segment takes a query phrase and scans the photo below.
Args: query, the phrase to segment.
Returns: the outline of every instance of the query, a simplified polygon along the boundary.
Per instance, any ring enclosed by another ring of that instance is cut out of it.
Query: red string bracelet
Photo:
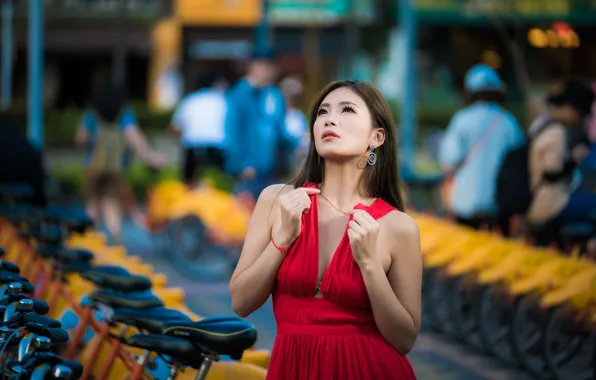
[[[283,247],[277,245],[272,236],[271,241],[272,243],[276,249],[280,251],[281,254],[285,254],[287,252],[287,248]]]

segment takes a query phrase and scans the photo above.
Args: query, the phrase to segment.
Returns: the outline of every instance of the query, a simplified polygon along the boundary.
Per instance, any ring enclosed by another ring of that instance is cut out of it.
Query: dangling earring
[[[318,166],[319,165],[321,164],[321,159],[320,155],[317,155]]]
[[[375,165],[377,161],[377,155],[374,151],[376,147],[373,145],[371,145],[370,150],[367,161],[368,165]]]

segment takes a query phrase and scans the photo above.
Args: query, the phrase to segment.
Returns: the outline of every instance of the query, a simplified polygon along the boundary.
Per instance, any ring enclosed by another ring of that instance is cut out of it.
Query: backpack
[[[126,152],[126,142],[118,126],[114,124],[110,124],[100,121],[98,124],[98,133],[92,153],[89,169],[93,174],[100,175],[119,175],[122,171],[122,162]]]
[[[533,197],[533,191],[530,184],[529,159],[530,147],[532,141],[554,121],[550,118],[543,118],[535,128],[534,134],[528,136],[524,144],[511,150],[506,154],[498,172],[496,183],[495,196],[495,202],[501,214],[509,216],[526,214],[531,204]]]

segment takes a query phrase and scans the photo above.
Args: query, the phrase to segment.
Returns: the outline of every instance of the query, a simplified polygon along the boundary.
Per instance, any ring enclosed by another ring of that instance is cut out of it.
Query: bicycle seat
[[[12,361],[5,364],[7,368],[17,373],[22,372],[22,368],[26,368],[32,370],[37,367],[44,364],[55,365],[64,365],[72,370],[72,378],[79,379],[83,373],[83,365],[76,361],[66,359],[50,352],[42,351],[32,351],[25,356],[21,362]],[[26,372],[22,378],[29,378]],[[20,366],[21,371],[17,370]]]
[[[93,226],[94,224],[93,220],[83,211],[78,209],[68,208],[61,206],[47,206],[43,212],[43,219],[48,222],[51,223],[59,224],[70,232],[74,232],[81,233],[85,232],[88,228]]]
[[[111,321],[116,322],[123,323],[127,325],[134,326],[142,330],[146,330],[151,333],[160,334],[162,333],[164,324],[167,322],[181,321],[182,322],[191,322],[190,318],[184,314],[178,311],[161,307],[154,307],[156,308],[145,309],[137,310],[139,309],[123,308],[115,309]]]
[[[36,299],[32,299],[34,308],[33,307],[33,312],[40,315],[44,315],[48,313],[49,311],[49,306],[45,301]]]
[[[15,224],[27,223],[31,224],[39,221],[38,218],[40,213],[38,209],[32,207],[32,206],[24,204],[14,205],[0,207],[0,214],[1,214]]]
[[[38,309],[40,311],[45,311],[44,305],[47,306],[45,301],[33,299],[22,293],[14,293],[12,294],[7,294],[3,296],[0,300],[0,305],[5,305],[7,306],[15,302],[17,302],[23,299],[31,299],[34,303],[34,310]],[[47,310],[45,313],[37,313],[40,314],[46,314]]]
[[[163,307],[163,304],[159,298],[155,296],[150,292],[132,292],[122,293],[109,289],[104,289],[100,290],[97,290],[91,293],[88,297],[93,301],[105,305],[113,309],[123,308],[146,309],[156,307]]]
[[[241,358],[243,351],[253,346],[257,338],[257,332],[253,325],[245,321],[233,320],[228,321],[204,321],[185,323],[177,321],[168,322],[164,325],[163,334],[188,339],[193,345],[200,348],[206,353],[221,355],[228,355],[234,359]]]
[[[240,317],[233,315],[215,315],[217,316],[212,316],[206,317],[200,320],[200,322],[206,323],[207,322],[211,323],[222,322],[234,321],[238,321],[245,322],[243,321],[245,320]]]
[[[575,223],[563,226],[560,233],[563,238],[568,241],[572,243],[580,243],[585,241],[594,236],[596,232],[596,228],[588,223]]]
[[[20,272],[20,268],[15,264],[11,262],[5,261],[4,261],[0,259],[0,270],[2,270],[10,273],[19,274]]]
[[[27,278],[23,277],[16,273],[2,269],[0,269],[0,284],[7,284],[13,282],[29,282]]]
[[[94,221],[85,214],[80,213],[74,213],[64,218],[59,223],[71,233],[77,233],[81,234],[89,229],[94,226]]]
[[[46,328],[61,328],[62,326],[61,321],[45,316],[32,313],[26,313],[23,318],[23,322],[26,323],[32,322],[43,326]]]
[[[22,295],[27,294],[33,293],[35,290],[34,286],[26,279],[19,280],[13,281],[9,281],[6,276],[8,272],[0,271],[0,286],[7,286],[12,282],[17,282],[21,285],[21,289]],[[12,279],[12,276],[8,277]]]
[[[146,277],[131,274],[123,268],[116,266],[103,266],[99,267],[96,267],[82,273],[81,276],[99,287],[121,292],[135,292],[149,290],[152,285],[150,280]]]
[[[24,325],[25,330],[38,335],[49,338],[53,344],[58,344],[68,342],[69,338],[68,331],[62,328],[49,328],[34,322],[30,322]]]
[[[73,213],[73,209],[66,206],[55,205],[51,205],[44,208],[42,212],[41,218],[46,222],[51,223],[59,223],[63,220],[68,219]]]
[[[45,301],[34,299],[24,296],[19,299],[18,294],[13,294],[5,296],[2,301],[13,299],[10,303],[6,304],[6,308],[4,310],[3,321],[11,321],[10,325],[20,326],[22,323],[22,316],[28,313],[35,313],[43,316],[49,312],[49,306]],[[14,317],[20,315],[16,320]],[[13,296],[17,296],[15,300]]]
[[[165,335],[155,334],[137,334],[127,338],[126,343],[129,346],[134,347],[169,356],[183,366],[188,366],[197,370],[201,363],[201,359],[202,350],[194,346],[188,340]]]
[[[7,183],[0,185],[0,196],[9,199],[16,201],[22,201],[29,200],[33,197],[34,193],[33,189],[30,185],[22,183]]]
[[[75,261],[70,261],[65,263],[61,266],[61,270],[65,273],[83,273],[88,271],[94,269],[93,265],[89,262]]]
[[[59,251],[64,249],[64,246],[61,244],[38,244],[37,248],[36,249],[36,254],[43,258],[51,258],[55,257],[58,253]]]
[[[44,244],[52,244],[56,245],[60,243],[64,237],[62,231],[57,227],[54,226],[50,227],[46,227],[42,228],[38,227],[34,227],[28,230],[21,233],[22,238],[33,238],[37,241]]]
[[[56,252],[56,257],[59,261],[64,262],[74,262],[72,261],[81,262],[87,262],[91,261],[94,257],[93,253],[87,250],[83,249],[63,249]]]

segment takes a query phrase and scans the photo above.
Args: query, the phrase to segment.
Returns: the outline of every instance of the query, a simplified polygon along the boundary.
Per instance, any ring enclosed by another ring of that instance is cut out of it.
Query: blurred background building
[[[405,37],[399,24],[400,10],[399,1],[381,0],[268,0],[265,6],[263,0],[45,0],[44,46],[45,52],[44,92],[46,139],[47,144],[70,142],[79,110],[86,105],[95,85],[111,77],[123,80],[144,128],[163,130],[169,117],[153,114],[171,109],[185,92],[191,89],[194,77],[213,66],[229,68],[233,80],[243,75],[244,63],[258,35],[258,26],[265,22],[269,41],[279,53],[282,73],[298,74],[306,83],[306,100],[327,81],[340,77],[355,77],[375,82],[390,99],[398,103],[404,89],[405,57]],[[589,0],[412,0],[417,33],[415,58],[418,120],[419,127],[432,126],[444,127],[460,104],[460,94],[464,73],[473,64],[483,62],[495,67],[508,85],[511,109],[518,114],[558,79],[571,73],[586,79],[596,79],[596,33],[596,2]],[[14,10],[11,119],[24,119],[27,92],[27,12],[29,1],[13,0]]]

